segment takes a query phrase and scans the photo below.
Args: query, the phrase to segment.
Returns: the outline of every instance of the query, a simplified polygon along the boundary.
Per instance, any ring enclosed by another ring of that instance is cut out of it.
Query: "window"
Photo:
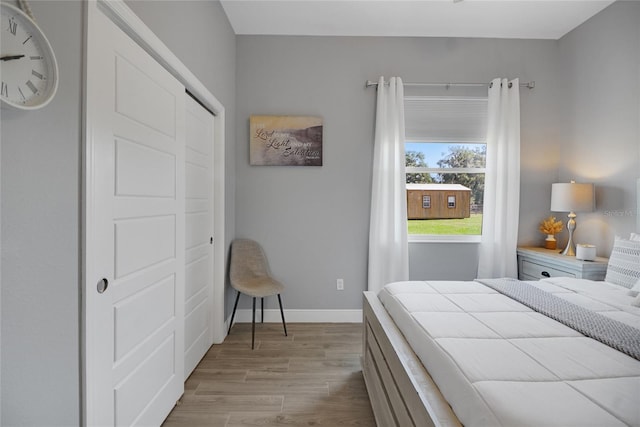
[[[487,97],[416,97],[406,96],[405,101],[405,145],[408,223],[410,240],[435,240],[478,241],[481,234],[486,158]],[[422,206],[414,206],[422,200]]]

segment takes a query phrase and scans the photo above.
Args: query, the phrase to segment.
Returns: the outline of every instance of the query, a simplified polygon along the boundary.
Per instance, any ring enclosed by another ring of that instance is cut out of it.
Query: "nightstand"
[[[559,255],[559,250],[550,250],[542,248],[532,247],[517,247],[518,273],[518,279],[523,280],[537,280],[550,277],[572,277],[593,280],[604,280],[608,262],[608,258],[598,257],[593,261],[581,261],[572,256]]]

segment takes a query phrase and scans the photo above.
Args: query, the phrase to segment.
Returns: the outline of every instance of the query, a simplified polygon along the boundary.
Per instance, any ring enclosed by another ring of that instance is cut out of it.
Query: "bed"
[[[518,425],[547,426],[640,426],[640,306],[640,296],[634,296],[633,288],[640,290],[640,242],[616,238],[606,279],[602,282],[571,278],[552,278],[534,282],[521,282],[514,279],[499,279],[492,281],[446,281],[400,282],[387,285],[378,295],[367,291],[364,296],[364,328],[363,373],[378,426],[513,426]],[[566,321],[545,309],[558,304],[581,314]],[[586,316],[588,320],[574,320]]]

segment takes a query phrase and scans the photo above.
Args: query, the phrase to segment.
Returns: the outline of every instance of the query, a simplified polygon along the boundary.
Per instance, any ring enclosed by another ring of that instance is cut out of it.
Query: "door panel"
[[[187,260],[185,287],[185,302],[187,302],[198,293],[203,291],[209,284],[206,280],[210,267],[209,259],[206,253],[202,256],[192,261]]]
[[[212,324],[213,320],[213,285],[214,277],[213,246],[212,242],[214,218],[213,211],[213,164],[214,116],[192,99],[187,96],[185,174],[186,219],[185,232],[185,268],[186,272],[185,295],[185,365],[184,378],[187,378],[213,342]]]
[[[172,138],[176,136],[176,124],[175,120],[178,94],[172,93],[171,89],[166,87],[155,79],[146,67],[142,72],[144,65],[139,63],[135,65],[129,61],[135,61],[135,58],[127,58],[116,56],[115,60],[116,74],[116,86],[115,111],[120,114],[148,127],[163,133]]]
[[[160,425],[183,392],[184,353],[184,227],[185,221],[184,184],[185,93],[182,85],[98,10],[93,7],[89,15],[87,81],[86,239],[85,342],[85,410],[87,425]],[[104,293],[98,293],[94,284],[104,277],[110,283]]]
[[[194,201],[208,199],[211,188],[210,182],[208,184],[209,171],[207,167],[201,165],[210,160],[206,157],[202,158],[202,156],[196,156],[191,153],[190,160],[186,166],[186,176],[187,190],[186,197]]]
[[[206,299],[204,298],[199,299],[199,304],[192,308],[187,305],[186,309],[189,313],[185,318],[185,342],[191,343],[196,348],[208,348],[212,345],[207,342],[208,338],[207,334],[208,330],[208,322],[210,321],[209,308]],[[185,365],[187,364],[189,355],[188,351],[185,355]],[[196,365],[202,357],[202,355],[198,355],[201,357],[195,360]],[[199,356],[194,352],[194,357]],[[195,298],[193,301],[197,301]]]
[[[114,219],[114,232],[115,265],[114,278],[121,278],[127,275],[145,268],[150,268],[155,264],[165,260],[176,259],[176,215],[164,215],[155,217],[149,216],[130,219]]]
[[[114,306],[114,322],[115,334],[114,351],[116,364],[139,344],[159,331],[163,325],[175,317],[175,276],[171,275],[147,287],[143,291],[137,292],[127,298],[123,299]],[[146,305],[152,305],[155,310],[147,310]],[[136,325],[135,329],[127,330],[132,324]]]
[[[154,400],[157,394],[162,393],[170,387],[175,374],[175,350],[176,344],[173,335],[169,335],[153,352],[126,377],[114,387],[115,405],[115,426],[126,426],[133,425],[141,415],[148,416],[145,412],[145,406]]]
[[[175,197],[175,173],[176,161],[175,156],[171,155],[164,151],[151,148],[135,142],[117,139],[115,146],[116,152],[115,156],[116,162],[116,196],[134,196]],[[140,173],[141,169],[146,171],[145,175]]]

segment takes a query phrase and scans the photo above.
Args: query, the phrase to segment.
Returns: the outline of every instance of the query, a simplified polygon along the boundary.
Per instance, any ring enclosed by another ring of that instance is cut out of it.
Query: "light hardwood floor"
[[[256,349],[251,351],[251,324],[234,324],[224,343],[212,347],[186,382],[184,396],[165,421],[163,427],[190,426],[232,427],[247,426],[358,426],[375,427],[375,422],[362,375],[360,361],[362,346],[362,324],[344,324],[292,323],[287,325],[289,337],[285,337],[280,323],[256,324]]]

